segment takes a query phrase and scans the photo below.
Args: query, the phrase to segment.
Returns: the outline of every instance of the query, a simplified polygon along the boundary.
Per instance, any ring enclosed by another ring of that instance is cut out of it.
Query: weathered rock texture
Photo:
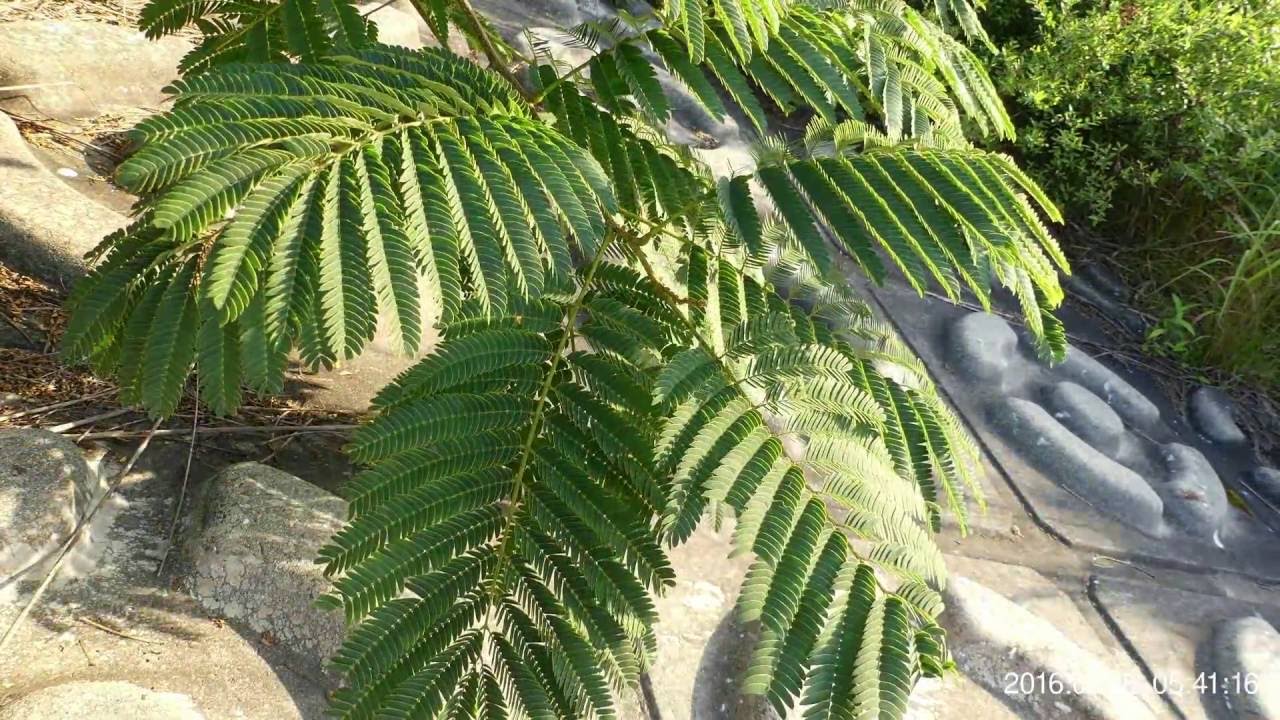
[[[95,490],[92,475],[77,446],[61,436],[41,430],[0,430],[0,587],[14,574],[35,563],[52,550],[71,532]]]
[[[1213,656],[1214,688],[1240,720],[1280,720],[1280,633],[1265,619],[1253,616],[1223,622],[1214,629],[1213,644]]]
[[[127,224],[124,216],[96,203],[77,192],[48,170],[33,154],[11,119],[0,112],[0,260],[20,271],[56,284],[66,285],[85,271],[84,254],[95,247],[104,236]],[[6,41],[0,33],[0,54]]]
[[[0,708],[0,720],[164,720],[204,720],[205,716],[188,696],[182,694],[156,691],[126,682],[106,681],[102,682],[71,682],[46,688],[27,695],[13,703]]]
[[[64,120],[97,116],[114,108],[157,107],[165,100],[161,89],[176,78],[178,62],[191,46],[187,40],[175,37],[148,40],[139,32],[118,26],[88,21],[32,21],[9,22],[0,26],[0,87],[37,86],[0,93],[3,105],[23,114]]]
[[[196,600],[210,612],[243,622],[257,632],[265,633],[308,660],[325,661],[339,649],[345,632],[341,614],[318,610],[312,603],[330,587],[314,560],[318,551],[342,525],[346,504],[339,498],[288,473],[254,463],[243,463],[226,469],[213,479],[198,511],[196,532],[190,551],[192,567],[191,590]]]
[[[1113,664],[1080,646],[1051,623],[1019,606],[1000,594],[966,577],[952,576],[945,597],[948,608],[942,619],[951,634],[957,662],[966,674],[1020,708],[1020,716],[1034,718],[1056,718],[1073,713],[1095,720],[1138,720],[1161,717],[1135,693],[1131,692]]]

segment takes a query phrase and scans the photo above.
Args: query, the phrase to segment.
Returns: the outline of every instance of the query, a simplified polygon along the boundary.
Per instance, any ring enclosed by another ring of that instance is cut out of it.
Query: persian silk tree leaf
[[[144,349],[140,381],[143,401],[154,417],[166,417],[175,411],[181,398],[195,353],[196,336],[199,322],[195,293],[196,258],[186,261],[169,283],[160,300],[150,326]]]
[[[241,0],[149,0],[140,13],[139,27],[149,39],[172,34],[193,26],[203,34],[200,44],[182,60],[182,68],[187,72],[201,72],[217,66],[243,60],[274,61],[285,55],[308,62],[318,59],[337,44],[345,48],[364,48],[376,38],[376,27],[361,15],[354,0],[273,0],[269,2],[245,2]]]
[[[703,0],[681,0],[669,4],[677,14],[680,29],[687,43],[689,59],[694,63],[701,63],[704,57],[706,35],[707,11],[707,3]]]
[[[447,52],[370,46],[353,55],[330,55],[301,64],[260,64],[208,71],[179,81],[173,111],[143,122],[134,134],[141,147],[119,169],[120,182],[140,194],[143,218],[134,234],[107,240],[103,250],[126,246],[143,232],[166,236],[176,247],[202,251],[199,298],[219,314],[220,324],[238,323],[242,363],[218,367],[245,374],[244,383],[260,390],[280,386],[279,356],[296,346],[309,366],[330,365],[360,354],[382,323],[398,351],[416,353],[431,322],[458,313],[465,297],[479,298],[486,313],[495,314],[565,286],[576,258],[594,254],[618,205],[610,178],[584,149],[530,116],[530,108],[503,79]],[[111,335],[128,322],[121,315],[103,326],[77,320],[70,336],[81,352],[119,350]],[[90,303],[99,311],[115,309],[125,314],[135,305],[131,295],[104,291]],[[131,268],[144,276],[171,259],[166,253]],[[689,173],[666,184],[688,192],[697,182]],[[322,15],[343,3],[314,0]]]
[[[197,340],[197,361],[199,372],[201,398],[217,415],[228,415],[240,406],[241,397],[239,329],[234,322],[223,327],[216,312],[205,311],[201,315],[199,334]]]
[[[711,501],[727,503],[737,514],[734,545],[756,554],[738,605],[745,619],[759,619],[763,628],[748,677],[747,690],[766,695],[781,714],[799,701],[809,718],[901,717],[907,693],[926,668],[914,644],[932,621],[927,585],[941,581],[940,554],[929,534],[927,504],[915,477],[917,458],[934,480],[933,440],[940,456],[947,456],[945,431],[939,423],[925,422],[905,390],[886,400],[912,412],[912,429],[890,426],[870,387],[872,370],[853,348],[816,327],[829,322],[832,299],[817,301],[802,288],[791,290],[812,315],[813,326],[804,326],[806,311],[793,311],[784,303],[771,306],[752,278],[705,282],[701,299],[714,287],[723,301],[750,309],[721,315],[741,325],[724,333],[730,340],[724,353],[711,352],[698,337],[682,339],[695,347],[675,353],[654,384],[667,420],[658,443],[659,466],[672,473],[674,483],[664,525],[672,542],[684,542]],[[909,591],[914,604],[884,594],[874,577],[879,570],[905,577],[919,589]],[[849,543],[845,533],[875,541],[865,562]],[[783,439],[792,434],[807,438],[805,450],[789,455]],[[903,453],[904,474],[898,474],[888,443]],[[932,669],[946,665],[944,651],[927,661]],[[720,275],[743,272],[721,262]],[[891,429],[904,436],[894,443]]]
[[[661,31],[649,32],[648,39],[671,73],[681,81],[694,95],[713,117],[719,119],[726,116],[727,111],[718,93],[709,80],[703,69],[698,66],[703,51],[699,48],[696,59],[691,47],[687,50],[669,35]]]
[[[564,323],[595,324],[596,313],[621,314],[625,290],[601,291],[615,304],[589,305],[582,288],[569,305],[552,305],[562,326],[545,334],[526,329],[521,315],[452,324],[439,346],[383,394],[380,414],[356,435],[350,453],[370,467],[353,482],[352,519],[320,554],[335,584],[324,605],[343,609],[354,626],[335,663],[346,675],[346,685],[334,699],[340,717],[388,717],[484,703],[489,710],[517,709],[539,717],[611,717],[614,693],[637,677],[654,640],[649,628],[656,615],[648,594],[670,581],[671,569],[651,527],[646,505],[622,500],[634,496],[633,478],[621,458],[651,466],[653,422],[647,375],[618,358],[599,356],[618,378],[637,384],[620,395],[642,401],[625,417],[562,364],[573,337]],[[508,392],[503,382],[520,382],[528,369],[537,381],[524,392]],[[604,366],[576,359],[594,383]],[[435,678],[447,670],[450,684],[437,684]],[[588,284],[602,256],[585,272]]]
[[[450,34],[449,12],[450,8],[450,0],[410,0],[420,17],[425,21],[438,42],[442,45],[447,45]]]

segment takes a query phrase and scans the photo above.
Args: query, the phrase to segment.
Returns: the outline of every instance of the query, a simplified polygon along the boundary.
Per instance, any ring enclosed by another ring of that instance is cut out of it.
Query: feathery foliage
[[[205,63],[174,84],[174,107],[135,128],[136,151],[119,169],[119,182],[140,196],[135,224],[103,241],[94,270],[74,291],[64,351],[118,377],[126,397],[161,417],[174,412],[194,366],[201,397],[217,413],[235,412],[244,389],[276,391],[293,352],[307,366],[329,366],[358,355],[380,327],[419,362],[378,393],[375,418],[355,436],[348,451],[364,468],[348,489],[350,519],[320,555],[334,588],[321,602],[344,613],[351,630],[334,663],[347,680],[332,704],[342,718],[457,717],[607,718],[656,653],[654,596],[674,579],[665,550],[688,539],[707,514],[735,516],[734,544],[754,558],[738,607],[762,628],[746,684],[780,710],[804,705],[807,718],[902,717],[915,680],[949,668],[944,634],[936,622],[945,570],[932,536],[949,514],[963,531],[970,504],[982,505],[977,449],[935,391],[924,369],[839,278],[834,253],[848,254],[876,281],[895,270],[917,289],[989,299],[995,281],[1013,289],[1046,356],[1060,355],[1066,342],[1053,315],[1065,262],[1039,219],[1057,212],[1009,159],[971,149],[964,131],[1012,133],[981,66],[938,22],[982,38],[963,0],[937,5],[936,21],[896,1],[676,0],[654,16],[583,25],[569,32],[592,56],[576,68],[561,67],[536,44],[522,81],[504,61],[512,56],[465,1],[421,0],[414,4],[440,36],[456,21],[486,54],[491,70],[443,50],[410,51],[359,41],[322,22],[345,3],[317,0],[315,43],[292,45],[281,15],[294,0],[256,3],[152,1],[144,23],[153,35],[196,24],[212,38],[266,34],[273,50]],[[717,118],[739,113],[766,136],[770,109],[813,115],[803,138],[762,140],[751,172],[716,179],[693,151],[669,144],[662,131],[674,113],[662,73],[671,73]]]
[[[151,0],[141,11],[139,27],[150,39],[172,34],[192,27],[201,33],[201,41],[181,60],[180,69],[184,74],[196,73],[216,66],[240,62],[272,62],[294,57],[310,63],[337,48],[354,49],[368,46],[377,39],[377,28],[362,16],[353,0],[278,0],[271,2],[248,0]]]

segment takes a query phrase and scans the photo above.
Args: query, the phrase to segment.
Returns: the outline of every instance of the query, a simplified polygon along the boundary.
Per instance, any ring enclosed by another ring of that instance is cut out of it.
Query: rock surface
[[[159,692],[185,695],[209,720],[298,720],[323,717],[326,685],[318,673],[312,673],[280,643],[268,643],[262,634],[199,607],[170,574],[156,575],[184,475],[187,447],[177,443],[153,443],[97,514],[59,574],[4,653],[0,653],[0,707],[21,702],[18,717],[42,717],[25,711],[37,701],[26,699],[72,683],[127,683]],[[40,575],[25,574],[17,584],[0,580],[0,628],[6,628],[26,602]],[[152,717],[126,703],[116,715],[81,697],[81,711],[71,717],[116,720]],[[115,477],[118,457],[86,458],[91,474]],[[197,453],[190,480],[193,490],[204,486],[210,474]],[[166,569],[173,572],[181,565],[175,552]],[[169,718],[200,717],[176,712],[158,716]]]
[[[1192,391],[1188,397],[1188,418],[1197,431],[1214,442],[1227,445],[1243,444],[1247,439],[1244,433],[1235,422],[1233,415],[1233,404],[1229,397],[1216,388],[1200,387]]]
[[[31,20],[0,24],[0,87],[28,85],[42,86],[4,93],[1,104],[23,114],[64,120],[96,116],[115,108],[158,107],[165,97],[161,90],[176,78],[178,62],[191,46],[187,40],[176,37],[148,40],[139,32],[119,26],[89,21],[40,21]]]
[[[952,326],[949,336],[949,360],[961,373],[974,378],[990,381],[1000,380],[1008,369],[1010,360],[1018,343],[1017,336],[1004,318],[984,313],[972,313],[963,317]]]
[[[989,419],[998,430],[1048,474],[1102,511],[1152,536],[1160,535],[1163,528],[1163,503],[1160,497],[1142,477],[1104,455],[1072,433],[1039,405],[1019,398],[1011,397],[992,406]]]
[[[0,112],[0,260],[20,271],[56,284],[66,285],[85,271],[84,254],[95,247],[104,236],[126,225],[125,217],[94,202],[72,189],[46,168],[33,154],[11,119]],[[5,40],[0,35],[0,49]]]
[[[991,589],[963,576],[952,576],[944,597],[948,608],[942,620],[954,636],[955,658],[964,672],[1019,707],[1021,717],[1055,718],[1074,713],[1095,720],[1138,720],[1160,716],[1126,686],[1121,675],[1111,663],[1077,644],[1052,624]],[[1060,684],[1049,685],[1055,677]]]
[[[0,430],[0,587],[15,573],[38,561],[70,533],[94,492],[90,470],[76,445],[64,437],[41,430]]]
[[[735,619],[736,603],[742,581],[750,564],[750,557],[729,558],[732,549],[732,522],[718,532],[704,525],[688,541],[671,551],[671,562],[677,573],[676,585],[654,601],[660,619],[655,629],[657,644],[657,660],[649,672],[658,713],[665,720],[723,717],[747,719],[764,717],[764,703],[758,698],[741,695],[740,689],[755,637]],[[636,714],[634,720],[640,720],[647,715]]]
[[[1212,538],[1221,526],[1229,507],[1225,491],[1217,473],[1201,452],[1187,445],[1177,443],[1164,446],[1164,457],[1168,474],[1168,482],[1156,486],[1163,498],[1170,518],[1185,531],[1199,536]]]
[[[325,662],[340,646],[345,632],[342,614],[315,609],[312,602],[330,587],[314,560],[318,551],[341,526],[345,513],[345,501],[292,475],[255,463],[244,463],[227,468],[214,478],[197,512],[195,536],[189,549],[192,567],[191,590],[196,600],[209,611],[245,623],[257,632],[265,633],[314,664]]]
[[[10,704],[0,708],[0,720],[83,720],[88,717],[97,720],[204,720],[205,716],[188,696],[177,693],[159,692],[130,683],[115,681],[73,682],[53,686],[31,693]]]
[[[1253,616],[1222,622],[1213,630],[1213,669],[1222,685],[1219,689],[1239,720],[1280,720],[1280,632],[1263,618]]]
[[[1249,664],[1255,673],[1265,665],[1267,655],[1275,659],[1276,640],[1271,629],[1280,618],[1280,606],[1259,604],[1273,599],[1273,592],[1263,592],[1247,599],[1189,591],[1145,581],[1112,578],[1093,578],[1091,595],[1110,626],[1146,669],[1152,683],[1164,688],[1164,700],[1177,708],[1177,717],[1193,720],[1273,720],[1279,716],[1240,715],[1240,693],[1213,695],[1208,675],[1216,672],[1220,690],[1227,674],[1237,672],[1244,653],[1252,658]],[[1266,680],[1257,675],[1253,696],[1257,697]],[[1280,689],[1280,678],[1271,681],[1269,688]],[[1253,594],[1242,586],[1233,595]],[[1203,590],[1214,589],[1202,582],[1196,586]],[[1266,619],[1254,617],[1263,612]]]
[[[1046,406],[1052,413],[1054,418],[1078,437],[1109,457],[1115,458],[1118,453],[1125,429],[1123,421],[1099,396],[1074,383],[1064,382],[1055,384],[1046,394]]]
[[[414,49],[423,47],[424,43],[419,30],[419,17],[408,0],[396,0],[388,4],[379,0],[362,2],[359,6],[360,12],[366,15],[377,27],[379,42]]]

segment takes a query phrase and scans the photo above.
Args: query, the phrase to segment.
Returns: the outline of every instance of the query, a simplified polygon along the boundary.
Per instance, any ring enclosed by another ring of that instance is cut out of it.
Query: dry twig
[[[202,435],[223,434],[266,434],[287,432],[292,433],[351,432],[359,428],[357,424],[334,424],[332,425],[305,425],[301,426],[281,425],[233,426],[198,427],[195,431]],[[184,428],[149,431],[108,431],[86,434],[83,440],[130,439],[147,436],[164,437],[188,434],[192,430]]]
[[[112,628],[106,625],[97,622],[85,617],[76,617],[78,621],[107,633],[123,638],[149,644],[161,644],[155,641],[135,636]]]

